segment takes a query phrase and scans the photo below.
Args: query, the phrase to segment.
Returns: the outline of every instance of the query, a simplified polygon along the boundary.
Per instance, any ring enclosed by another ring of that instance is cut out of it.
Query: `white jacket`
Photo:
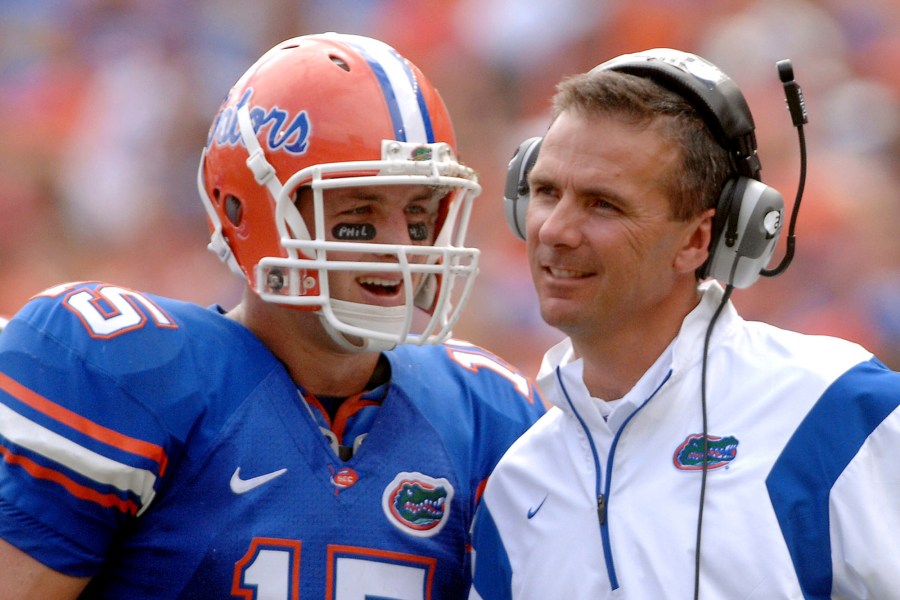
[[[720,600],[755,599],[900,598],[900,379],[900,375],[890,371],[862,347],[836,338],[802,335],[740,318],[729,302],[717,322],[710,347],[707,380],[709,452],[701,541],[700,598]],[[691,599],[694,591],[695,555],[702,475],[701,365],[706,328],[721,298],[722,288],[708,283],[702,301],[687,317],[670,347],[604,420],[607,407],[589,394],[582,380],[582,360],[572,360],[569,339],[547,351],[538,381],[546,399],[556,406],[507,451],[488,482],[474,528],[475,584],[471,598],[586,599]]]

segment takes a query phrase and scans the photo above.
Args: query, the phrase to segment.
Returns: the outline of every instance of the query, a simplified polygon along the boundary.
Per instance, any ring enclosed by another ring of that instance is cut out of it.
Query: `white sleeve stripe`
[[[133,493],[139,497],[143,508],[147,507],[155,494],[153,487],[156,481],[156,475],[149,470],[136,468],[101,455],[21,415],[7,406],[0,404],[0,435],[15,444],[36,453],[102,485],[109,485],[121,490]]]

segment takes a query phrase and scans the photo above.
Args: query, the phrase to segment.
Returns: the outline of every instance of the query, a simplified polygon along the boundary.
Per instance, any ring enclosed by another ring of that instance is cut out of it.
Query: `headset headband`
[[[738,174],[760,180],[760,167],[753,118],[746,100],[735,82],[712,63],[696,55],[666,48],[658,48],[642,52],[622,55],[594,67],[591,72],[609,70],[633,75],[649,79],[682,97],[697,110],[721,145],[729,151],[733,158]]]

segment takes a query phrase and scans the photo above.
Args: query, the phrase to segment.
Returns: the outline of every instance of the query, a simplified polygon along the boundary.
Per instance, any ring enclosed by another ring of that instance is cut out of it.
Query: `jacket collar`
[[[674,340],[626,395],[610,417],[609,426],[613,426],[617,413],[627,415],[646,401],[670,371],[681,372],[699,363],[702,358],[704,340],[709,323],[720,303],[724,290],[716,281],[710,280],[699,285],[702,295],[699,303],[685,318],[678,334]],[[583,381],[583,360],[574,356],[571,339],[567,337],[545,353],[537,378],[537,383],[545,399],[552,404],[568,412],[577,411],[589,426],[594,427],[606,422],[598,400],[591,397]],[[720,316],[714,331],[714,339],[720,337],[725,330],[735,326],[741,320],[730,301]]]

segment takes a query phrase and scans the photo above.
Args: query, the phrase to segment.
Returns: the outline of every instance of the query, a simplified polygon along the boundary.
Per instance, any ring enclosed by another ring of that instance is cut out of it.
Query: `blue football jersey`
[[[361,411],[370,421],[364,441],[348,460],[340,460],[320,430],[321,416],[306,403],[282,364],[250,331],[215,310],[100,283],[59,286],[33,299],[11,320],[0,340],[0,536],[50,567],[69,575],[93,577],[83,597],[145,599],[181,598],[330,599],[392,598],[409,600],[465,597],[469,582],[469,529],[482,484],[507,447],[544,412],[543,404],[531,382],[503,361],[474,345],[453,341],[437,346],[401,346],[385,354],[390,363],[390,382],[380,389],[377,412]]]

